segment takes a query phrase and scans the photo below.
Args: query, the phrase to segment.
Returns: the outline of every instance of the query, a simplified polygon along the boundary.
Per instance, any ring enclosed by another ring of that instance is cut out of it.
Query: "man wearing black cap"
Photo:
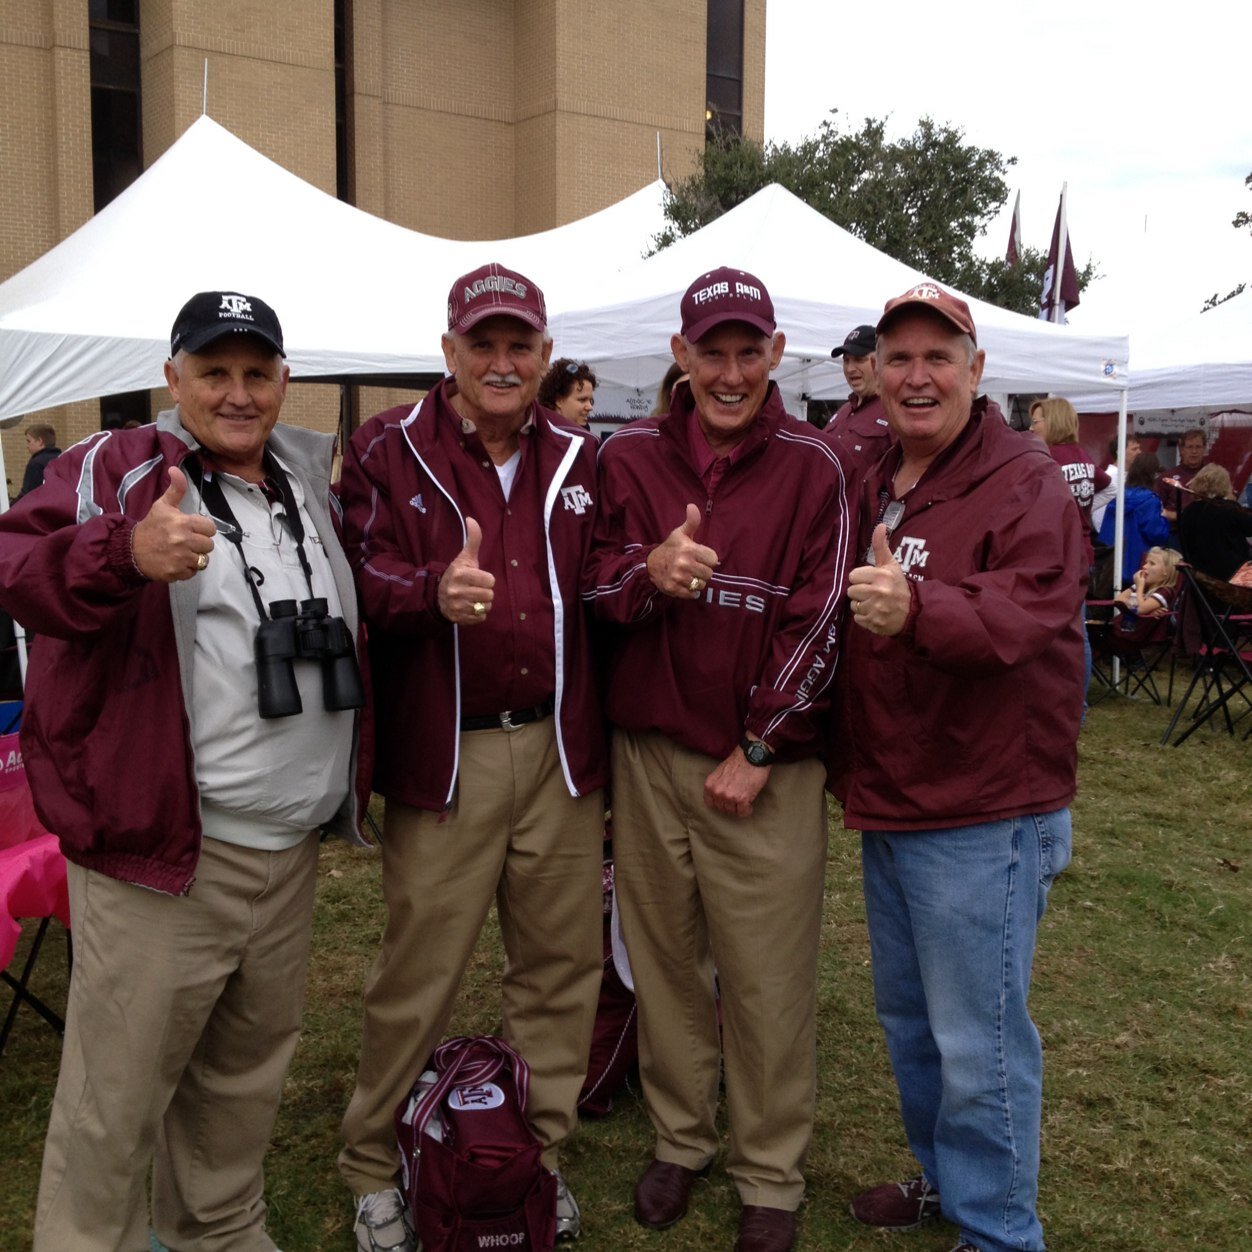
[[[848,462],[858,470],[867,468],[880,458],[893,439],[878,393],[879,389],[874,356],[876,340],[875,327],[861,324],[847,334],[842,345],[832,350],[832,358],[841,359],[844,376],[852,393],[824,429],[823,437],[834,446],[846,452]]]
[[[600,451],[600,506],[587,595],[598,617],[617,626],[609,650],[607,714],[613,726],[615,884],[638,998],[641,1077],[655,1138],[654,1159],[635,1185],[635,1216],[642,1225],[663,1229],[684,1217],[693,1183],[707,1172],[720,1144],[715,1118],[723,1057],[730,1136],[727,1166],[743,1204],[736,1252],[784,1252],[792,1246],[814,1113],[816,969],[827,837],[818,727],[842,637],[841,603],[851,536],[840,458],[810,428],[789,418],[770,376],[785,348],[767,289],[751,274],[724,267],[697,278],[685,293],[671,349],[690,379],[675,386],[669,413],[625,426]],[[721,992],[722,1030],[714,990],[715,969]]]
[[[888,302],[877,328],[877,367],[885,408],[899,444],[868,472],[859,549],[863,563],[848,577],[855,622],[846,637],[847,737],[831,757],[831,775],[849,829],[860,830],[876,1004],[897,1082],[905,1132],[922,1172],[905,1182],[883,1184],[855,1197],[851,1214],[868,1225],[905,1230],[941,1214],[960,1229],[955,1252],[1036,1252],[1045,1246],[1036,1208],[1040,1146],[1042,1057],[1027,1001],[1036,930],[1052,882],[1069,861],[1083,664],[1078,615],[1085,584],[1081,517],[1044,446],[1016,435],[977,392],[985,360],[967,304],[929,282]]]
[[[443,347],[448,374],[417,406],[388,410],[361,426],[348,446],[343,475],[344,532],[370,634],[377,726],[374,789],[387,799],[381,843],[388,924],[365,994],[365,1021],[356,1087],[344,1119],[340,1170],[358,1198],[355,1233],[361,1252],[414,1248],[402,1197],[393,1114],[447,1030],[463,973],[493,899],[497,905],[507,960],[503,983],[503,1034],[531,1066],[527,1113],[549,1169],[557,1172],[560,1145],[575,1126],[601,975],[601,875],[606,757],[579,585],[595,512],[595,438],[550,416],[535,400],[551,353],[543,294],[530,279],[493,262],[455,280],[450,291]],[[558,1172],[552,1183],[559,1238],[579,1234],[578,1208]]]
[[[169,1248],[275,1248],[265,1229],[262,1164],[299,1029],[315,887],[319,827],[356,837],[352,780],[359,681],[354,668],[355,596],[328,508],[333,438],[276,424],[288,380],[279,320],[264,301],[232,291],[193,296],[174,321],[166,379],[177,406],[149,426],[89,436],[49,466],[44,485],[0,517],[0,604],[40,636],[31,658],[22,744],[37,811],[66,852],[75,954],[60,1075],[48,1132],[33,1240],[38,1252],[148,1247],[147,1175],[152,1170],[152,1227]],[[303,710],[267,707],[255,657],[262,637],[288,637],[274,602],[302,602],[334,649],[344,689],[328,691],[321,657],[288,651],[268,665]]]

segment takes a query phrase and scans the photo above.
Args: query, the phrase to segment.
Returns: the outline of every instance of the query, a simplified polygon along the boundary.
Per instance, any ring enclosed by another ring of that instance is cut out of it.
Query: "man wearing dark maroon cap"
[[[555,1172],[560,1144],[571,1131],[587,1060],[601,971],[600,882],[606,760],[579,584],[595,511],[595,440],[584,432],[549,420],[535,399],[551,353],[543,294],[527,277],[490,263],[453,283],[443,344],[448,374],[417,406],[387,410],[358,429],[345,456],[342,490],[345,541],[369,630],[376,722],[374,789],[386,798],[381,850],[388,923],[365,993],[365,1024],[356,1088],[345,1117],[341,1171],[358,1198],[356,1236],[361,1252],[414,1248],[400,1192],[394,1113],[448,1027],[461,978],[493,899],[497,906],[507,959],[503,985],[503,1031],[532,1068],[527,1114]],[[556,1187],[559,1236],[578,1234],[578,1209],[558,1173]]]
[[[699,277],[685,293],[671,349],[690,380],[675,387],[669,413],[628,425],[604,445],[600,462],[600,506],[587,595],[598,617],[616,626],[609,650],[608,716],[613,725],[614,837],[618,898],[639,1004],[641,1076],[656,1135],[653,1161],[635,1186],[635,1216],[648,1227],[667,1228],[685,1215],[691,1190],[718,1152],[715,1112],[723,1058],[730,1134],[727,1166],[743,1205],[736,1252],[783,1252],[792,1246],[815,1104],[815,983],[827,837],[818,728],[838,654],[851,528],[839,458],[809,427],[788,417],[770,375],[784,351],[768,291],[753,275],[725,267]],[[722,1039],[714,993],[715,970],[721,993]]]
[[[832,358],[841,359],[844,376],[852,393],[823,430],[823,438],[847,454],[847,463],[859,470],[867,468],[879,459],[893,439],[880,399],[874,356],[876,341],[875,326],[861,324],[847,334],[842,345],[832,350]]]
[[[1085,590],[1082,526],[1067,487],[1042,444],[1019,437],[976,395],[984,360],[967,304],[928,282],[888,302],[877,326],[877,368],[886,414],[899,441],[867,474],[859,549],[864,563],[848,577],[855,622],[847,638],[845,737],[832,754],[831,777],[848,828],[862,831],[863,871],[876,1000],[898,1086],[905,1131],[922,1173],[863,1192],[851,1204],[854,1218],[879,1227],[905,1230],[941,1214],[960,1229],[955,1252],[1031,1252],[1045,1247],[1036,1208],[1040,1139],[1041,1048],[1026,1004],[1037,927],[1051,883],[1069,861],[1083,662],[1077,615]]]

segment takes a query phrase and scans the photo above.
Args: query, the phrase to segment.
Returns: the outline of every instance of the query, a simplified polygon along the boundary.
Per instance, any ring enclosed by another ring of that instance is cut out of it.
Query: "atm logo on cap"
[[[244,296],[233,294],[223,294],[220,308],[234,317],[238,317],[251,312],[252,307],[250,301]]]
[[[942,293],[940,289],[932,284],[920,284],[910,291],[906,298],[916,299],[935,300],[941,299]]]

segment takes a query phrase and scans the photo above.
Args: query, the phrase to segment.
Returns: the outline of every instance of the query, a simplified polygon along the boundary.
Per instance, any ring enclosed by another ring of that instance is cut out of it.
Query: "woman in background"
[[[1153,453],[1140,453],[1131,464],[1127,473],[1124,508],[1125,524],[1121,585],[1129,585],[1142,564],[1144,555],[1150,546],[1166,544],[1170,537],[1170,526],[1162,512],[1160,500],[1152,487],[1160,471],[1160,462]],[[1114,541],[1116,509],[1111,505],[1106,511],[1098,537],[1101,543],[1111,546]]]
[[[1194,500],[1184,508],[1178,522],[1180,543],[1186,559],[1193,567],[1212,577],[1227,581],[1249,558],[1249,538],[1252,534],[1252,512],[1236,503],[1229,473],[1220,464],[1207,464],[1198,471],[1184,490],[1193,494]]]
[[[540,386],[537,399],[540,404],[555,411],[568,422],[583,428],[588,427],[594,402],[594,393],[597,383],[595,374],[586,363],[560,357],[549,369]]]

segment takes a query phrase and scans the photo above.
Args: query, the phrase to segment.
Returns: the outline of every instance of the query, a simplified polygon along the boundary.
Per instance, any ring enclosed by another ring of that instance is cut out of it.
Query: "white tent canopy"
[[[1252,407],[1252,292],[1246,292],[1207,311],[1167,324],[1152,323],[1132,336],[1134,373],[1128,396],[1128,408],[1138,417],[1176,416],[1189,420],[1239,407]],[[1084,392],[1072,397],[1075,407],[1084,412],[1106,411],[1110,406],[1107,395]]]
[[[585,309],[558,304],[552,332],[562,354],[588,359],[609,382],[638,387],[654,385],[670,360],[669,338],[677,327],[680,296],[695,276],[721,265],[733,265],[759,277],[773,296],[778,324],[787,336],[786,358],[776,375],[785,394],[834,397],[847,391],[838,366],[829,353],[855,324],[876,322],[886,301],[928,277],[883,254],[835,224],[778,185],[771,185],[693,234],[611,279],[612,300],[591,300]],[[967,297],[987,359],[982,389],[992,392],[1046,392],[1080,388],[1104,393],[1108,407],[1117,407],[1120,389],[1126,386],[1127,337],[1085,333],[1033,319]],[[601,285],[587,284],[583,290],[594,297],[608,294]]]
[[[447,290],[456,276],[494,259],[530,275],[543,287],[550,308],[573,302],[580,287],[604,290],[615,270],[636,263],[663,224],[663,185],[659,180],[605,210],[551,231],[503,241],[451,241],[404,229],[338,201],[267,159],[207,117],[201,117],[131,186],[84,226],[0,287],[0,419],[85,398],[160,386],[171,323],[186,298],[197,290],[233,289],[259,295],[275,307],[282,322],[293,377],[442,372]]]

